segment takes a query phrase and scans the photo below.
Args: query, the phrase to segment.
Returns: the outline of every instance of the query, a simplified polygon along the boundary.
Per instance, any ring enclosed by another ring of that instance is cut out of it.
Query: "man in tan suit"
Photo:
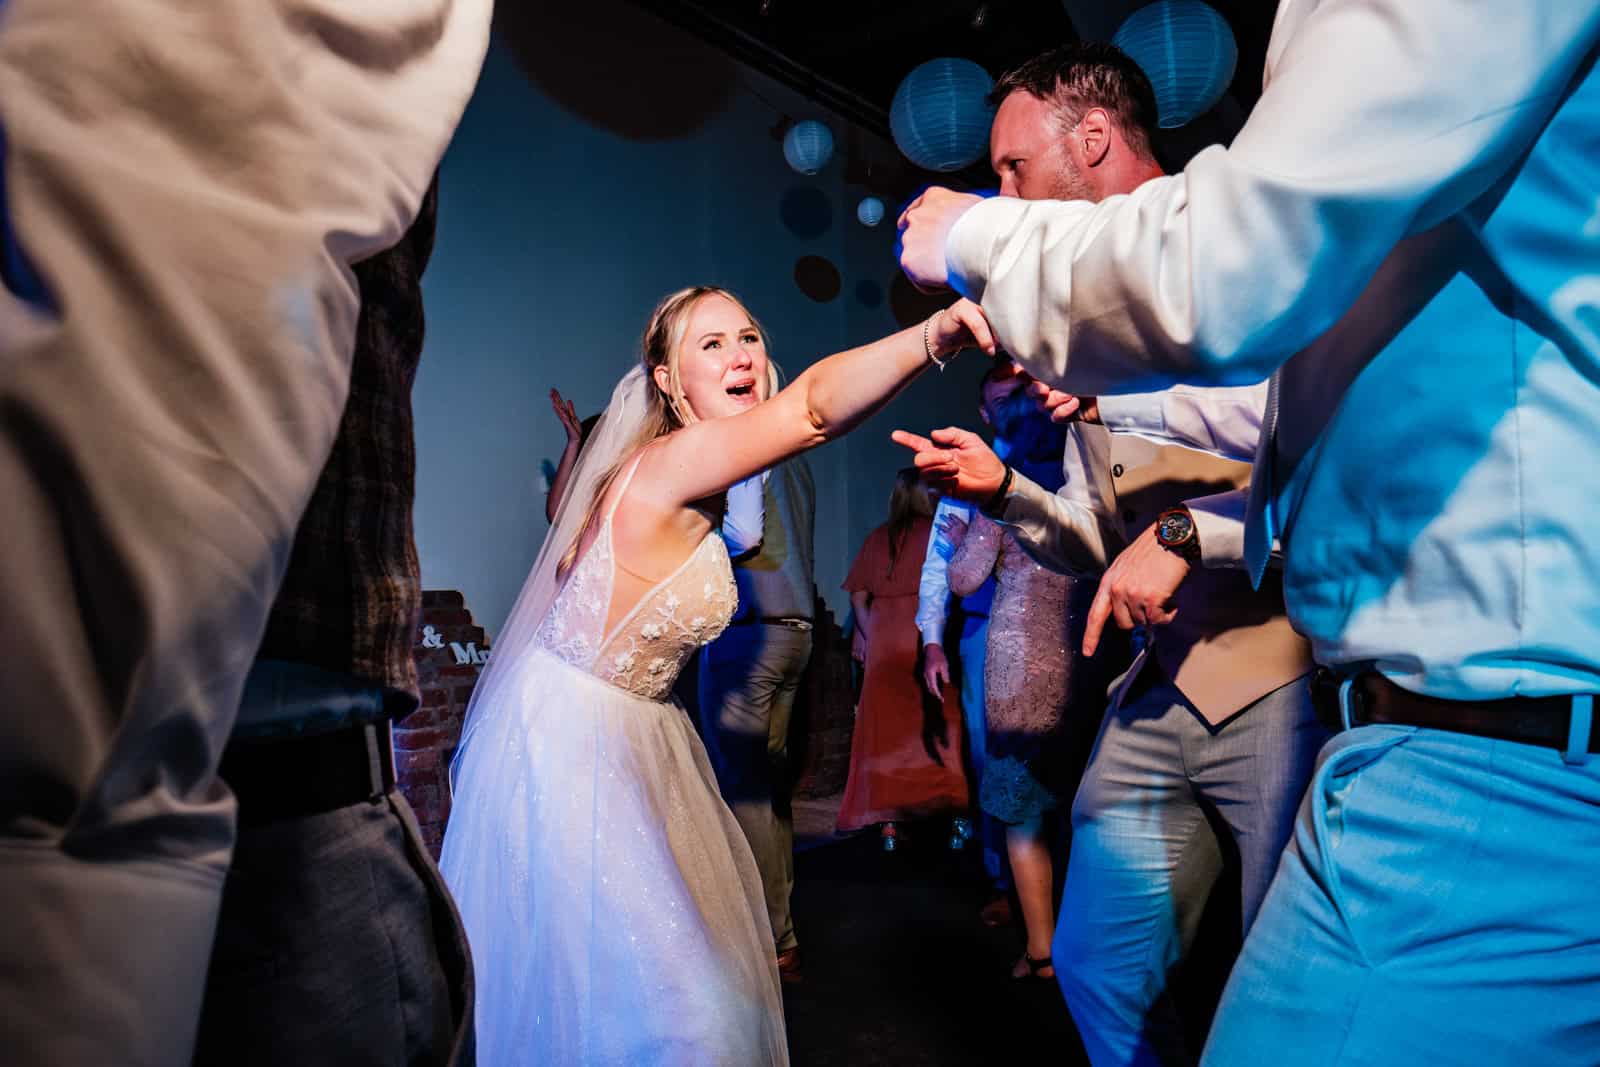
[[[1258,911],[1326,733],[1316,720],[1308,690],[1310,646],[1289,627],[1276,574],[1254,590],[1242,565],[1242,530],[1249,466],[1168,442],[1227,453],[1235,439],[1253,443],[1264,407],[1265,387],[1190,389],[1086,401],[1068,440],[1063,490],[1053,495],[1005,466],[976,435],[960,430],[935,431],[932,442],[903,433],[896,438],[917,450],[917,464],[949,493],[977,502],[1043,564],[1072,574],[1104,575],[1091,618],[1090,649],[1108,615],[1145,637],[1130,667],[1112,686],[1109,710],[1074,805],[1071,855],[1053,952],[1060,983],[1093,1063],[1190,1062],[1167,990],[1168,973],[1185,954],[1227,849],[1240,856],[1244,929]],[[1149,83],[1132,62],[1109,46],[1075,45],[1041,56],[1000,80],[990,154],[1004,194],[1027,199],[1095,199],[1126,192],[1161,172],[1149,147],[1157,110]],[[1219,839],[1213,819],[1229,832]]]

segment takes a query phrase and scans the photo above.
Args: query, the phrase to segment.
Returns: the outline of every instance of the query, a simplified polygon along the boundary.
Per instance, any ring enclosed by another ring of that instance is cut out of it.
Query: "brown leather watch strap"
[[[1156,519],[1156,540],[1164,548],[1183,558],[1192,564],[1198,564],[1201,558],[1198,530],[1192,514],[1186,506],[1180,505],[1163,510]],[[1174,543],[1168,541],[1161,536],[1161,525],[1168,515],[1181,514],[1190,524],[1190,535],[1182,541]]]

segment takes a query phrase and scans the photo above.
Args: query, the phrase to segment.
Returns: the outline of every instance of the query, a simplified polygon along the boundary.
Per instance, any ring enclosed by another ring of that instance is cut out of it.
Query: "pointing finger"
[[[934,443],[942,446],[959,447],[967,443],[967,439],[973,436],[969,431],[952,426],[931,431],[930,435]]]
[[[918,453],[922,453],[935,448],[934,443],[924,437],[902,430],[896,430],[891,433],[891,440]]]
[[[1086,620],[1083,651],[1086,656],[1093,656],[1101,639],[1102,632],[1111,610],[1109,591],[1103,579],[1098,587]]]

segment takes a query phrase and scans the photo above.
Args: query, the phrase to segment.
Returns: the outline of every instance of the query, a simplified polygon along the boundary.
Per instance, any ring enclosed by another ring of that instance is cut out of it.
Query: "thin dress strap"
[[[616,568],[645,583],[653,583],[650,592],[682,570],[706,542],[707,538],[702,541],[667,579],[654,579],[630,568],[622,561],[620,553],[616,550],[613,520],[615,512],[620,505],[642,460],[645,449],[641,449],[640,453],[633,461],[626,473],[607,514],[606,521],[608,525],[612,525],[612,561]]]
[[[627,491],[646,450],[641,449],[632,462],[623,478],[622,482],[606,514],[607,521],[613,520],[614,515]]]

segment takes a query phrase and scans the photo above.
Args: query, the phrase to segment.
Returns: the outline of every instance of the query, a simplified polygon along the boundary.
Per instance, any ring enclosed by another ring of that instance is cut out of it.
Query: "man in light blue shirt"
[[[1216,1064],[1278,1062],[1291,1039],[1296,1062],[1505,1062],[1534,1053],[1543,1062],[1593,1062],[1600,1036],[1600,913],[1593,903],[1593,856],[1600,855],[1600,738],[1591,698],[1600,688],[1600,525],[1591,518],[1600,445],[1600,95],[1600,4],[1567,0],[1493,6],[1420,0],[1283,0],[1268,49],[1266,90],[1231,147],[1203,150],[1182,173],[1099,203],[986,201],[934,189],[906,212],[904,266],[921,285],[950,284],[981,302],[1001,343],[1035,375],[1065,391],[1087,394],[1149,390],[1177,381],[1233,385],[1272,376],[1253,482],[1245,554],[1256,573],[1280,545],[1289,615],[1331,669],[1328,705],[1351,727],[1325,748],[1291,844],[1224,998],[1206,1058]]]

